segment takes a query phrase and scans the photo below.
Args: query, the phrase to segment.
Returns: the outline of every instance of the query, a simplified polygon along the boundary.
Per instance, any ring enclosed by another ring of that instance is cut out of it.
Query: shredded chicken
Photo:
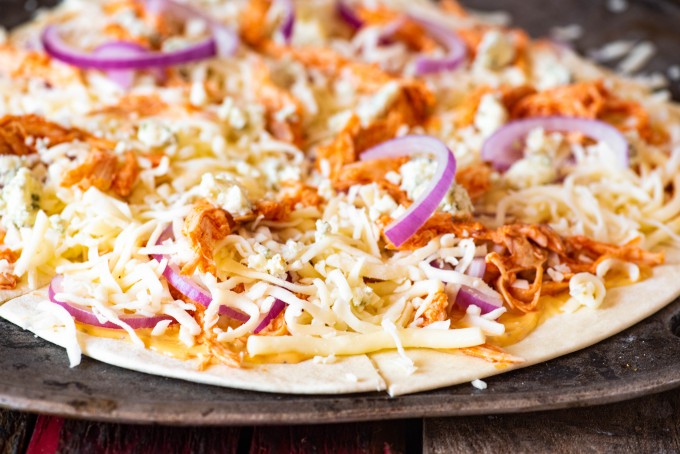
[[[491,174],[492,172],[490,166],[484,163],[474,163],[457,170],[455,178],[457,183],[463,187],[467,192],[471,200],[474,201],[478,199],[490,189],[491,185]]]
[[[328,164],[331,178],[335,180],[342,166],[357,161],[362,152],[387,140],[394,138],[399,130],[403,125],[412,126],[421,125],[425,123],[429,117],[434,101],[432,93],[423,85],[419,83],[404,81],[401,85],[400,94],[390,107],[385,117],[376,120],[367,126],[362,126],[358,116],[352,116],[343,129],[330,143],[317,148],[317,167],[322,169],[324,160]]]
[[[458,349],[460,352],[470,356],[480,358],[492,363],[503,364],[517,364],[525,362],[524,359],[510,354],[495,346],[490,344],[484,344],[482,345]]]
[[[255,95],[266,110],[266,121],[268,130],[276,139],[293,144],[299,147],[303,145],[304,138],[302,121],[303,117],[303,110],[301,104],[290,92],[275,84],[271,78],[269,70],[264,63],[259,63],[253,73],[257,79],[254,84],[256,91]]]
[[[199,199],[193,206],[184,223],[183,233],[188,239],[196,255],[194,261],[189,263],[182,268],[182,273],[191,275],[197,267],[202,272],[216,273],[215,265],[213,257],[213,250],[216,243],[230,234],[235,225],[233,218],[228,212],[215,206],[209,201],[205,199]]]
[[[127,95],[121,98],[118,104],[114,105],[92,112],[94,114],[107,114],[119,116],[125,118],[130,116],[147,117],[158,115],[169,110],[171,107],[156,94],[150,95]]]
[[[77,140],[86,140],[92,137],[88,134],[75,128],[66,128],[53,122],[50,122],[39,116],[31,114],[22,116],[6,115],[0,119],[0,155],[13,155],[22,156],[36,153],[36,140],[41,139],[45,141],[51,146],[67,142],[71,142]]]
[[[440,3],[441,8],[446,12],[460,18],[468,17],[469,15],[463,6],[456,0],[442,0]]]
[[[4,272],[0,272],[0,290],[10,290],[15,289],[19,280],[18,276],[13,274]]]
[[[239,26],[240,37],[243,42],[256,49],[261,48],[270,40],[269,31],[265,25],[267,22],[267,17],[272,1],[270,0],[249,0],[240,15]]]
[[[423,326],[426,326],[434,322],[447,320],[449,317],[448,310],[450,303],[447,295],[443,292],[438,292],[428,304],[422,315],[423,321]]]
[[[19,258],[20,254],[20,252],[16,251],[14,251],[5,246],[0,246],[0,260],[5,260],[10,263],[14,263]]]
[[[87,157],[83,163],[67,172],[60,184],[66,188],[77,184],[81,189],[85,190],[93,186],[102,191],[111,190],[120,197],[126,197],[130,195],[139,174],[139,166],[134,153],[130,151],[125,153],[122,164],[119,164],[119,160],[113,153],[94,149]]]
[[[481,223],[472,221],[456,221],[451,214],[442,212],[435,212],[418,231],[399,247],[397,248],[385,237],[386,244],[387,249],[410,250],[414,250],[426,245],[432,240],[443,234],[452,233],[461,238],[474,237],[482,232],[488,231]],[[384,228],[391,223],[392,219],[387,216],[383,216],[379,221]]]
[[[205,308],[200,305],[196,305],[196,310],[193,317],[202,329],[201,333],[196,339],[197,343],[207,346],[210,356],[204,359],[203,367],[207,367],[213,360],[217,360],[217,363],[226,365],[230,367],[241,368],[242,358],[241,352],[237,351],[234,345],[229,345],[219,342],[215,333],[211,327],[206,329],[205,320]]]
[[[408,161],[409,157],[400,157],[398,158],[384,158],[367,161],[361,161],[348,164],[341,168],[333,183],[334,188],[339,191],[346,191],[353,186],[358,184],[363,185],[375,183],[382,189],[386,191],[397,203],[405,205],[411,204],[407,194],[397,185],[388,181],[385,176],[389,171],[398,172],[401,165]]]
[[[492,93],[498,93],[500,101],[508,112],[512,112],[520,101],[528,96],[536,93],[535,89],[527,85],[515,86],[503,86],[496,88],[486,85],[477,88],[464,98],[462,102],[457,108],[456,124],[462,128],[473,124],[476,116],[477,110],[483,96]]]
[[[608,258],[615,258],[645,266],[655,266],[664,262],[664,253],[651,253],[640,248],[633,242],[620,246],[603,243],[581,236],[563,238],[546,225],[511,224],[502,226],[496,229],[488,229],[478,222],[458,221],[451,215],[444,213],[434,213],[423,226],[406,242],[396,249],[385,236],[388,248],[403,250],[414,250],[424,246],[433,239],[445,233],[452,233],[461,238],[472,238],[478,241],[487,241],[496,249],[486,256],[487,271],[485,276],[502,295],[507,306],[521,312],[530,312],[538,309],[541,295],[554,295],[568,288],[568,274],[566,283],[543,282],[548,259],[552,254],[560,264],[567,265],[572,273],[585,271],[595,274],[598,263]],[[528,288],[520,288],[513,285],[518,279],[526,279],[529,283]],[[386,227],[392,220],[385,216],[380,222]]]
[[[268,46],[270,53],[278,57],[288,56],[307,67],[314,68],[333,78],[345,78],[360,91],[370,93],[376,91],[395,78],[373,64],[353,61],[339,54],[333,50],[325,48],[314,48],[310,47],[300,48],[279,48],[272,44]]]
[[[52,65],[53,60],[46,54],[42,52],[29,50],[20,49],[9,45],[0,45],[0,74],[7,75],[13,80],[19,82],[23,85],[32,80],[38,79],[43,81],[50,86],[59,86],[76,81],[80,82],[83,78],[78,68],[67,65]]]
[[[289,184],[284,185],[278,196],[279,200],[271,200],[263,199],[257,202],[254,211],[265,219],[273,221],[283,221],[289,218],[291,214],[298,205],[305,207],[314,206],[319,206],[323,201],[316,188],[297,182],[293,182]]]

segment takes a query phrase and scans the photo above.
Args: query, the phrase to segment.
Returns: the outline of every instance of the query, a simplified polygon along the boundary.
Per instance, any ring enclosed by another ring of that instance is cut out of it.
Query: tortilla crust
[[[399,354],[393,351],[349,357],[339,357],[334,363],[322,364],[309,360],[296,364],[271,364],[239,369],[221,365],[213,366],[203,371],[197,371],[192,362],[181,361],[147,349],[140,348],[126,340],[101,338],[78,332],[78,341],[85,355],[111,365],[150,374],[206,384],[254,391],[295,394],[345,394],[386,390],[392,397],[459,384],[547,361],[590,346],[630,327],[661,309],[680,295],[677,280],[680,276],[680,249],[666,250],[668,264],[653,268],[652,277],[632,285],[610,289],[601,307],[595,310],[582,308],[573,313],[563,313],[549,318],[522,341],[506,348],[509,353],[526,359],[524,363],[507,366],[499,366],[480,359],[458,353],[419,349],[410,349],[406,351],[418,369],[411,374]],[[0,307],[0,316],[50,342],[63,347],[69,343],[69,337],[63,328],[55,327],[59,322],[48,323],[50,315],[36,310],[38,303],[47,299],[45,290],[39,290],[7,302]],[[641,306],[640,301],[648,302]]]
[[[610,289],[601,307],[595,310],[583,308],[573,313],[559,314],[548,319],[523,340],[506,348],[507,352],[525,359],[523,363],[501,367],[483,360],[458,353],[408,348],[407,353],[418,369],[412,374],[396,351],[389,351],[350,357],[339,357],[334,363],[320,364],[310,360],[295,364],[268,364],[246,369],[239,369],[218,365],[203,371],[196,370],[193,365],[147,349],[140,348],[128,341],[102,338],[78,332],[78,341],[85,355],[111,365],[150,374],[200,383],[254,391],[297,394],[344,394],[387,390],[391,397],[460,384],[544,362],[593,345],[630,327],[658,311],[680,296],[680,249],[667,249],[666,255],[667,264],[654,268],[650,278],[632,285]],[[45,291],[30,291],[25,284],[15,290],[0,290],[0,316],[54,344],[64,347],[71,341],[63,329],[51,325],[44,319],[52,315],[37,311],[37,304],[47,298]],[[583,80],[605,78],[631,90],[647,92],[648,88],[637,82],[620,77],[568,50],[561,49],[562,62]],[[445,15],[429,0],[392,0],[391,4],[417,13],[423,17],[455,28],[475,20],[466,18],[456,18]],[[666,102],[663,106],[676,122],[680,119],[680,107]],[[21,28],[21,32],[28,33],[43,22],[35,21]]]
[[[27,281],[25,277],[22,278],[14,289],[0,289],[0,305],[6,302],[27,294],[31,292],[32,290]],[[38,280],[37,287],[42,287],[48,285],[51,279],[44,276],[41,276]]]
[[[193,362],[178,360],[154,351],[138,347],[129,341],[97,337],[78,332],[78,341],[84,355],[111,365],[149,374],[206,384],[254,391],[299,394],[343,394],[386,390],[386,385],[366,355],[347,357],[339,357],[333,363],[323,364],[308,360],[295,364],[271,364],[259,365],[249,368],[235,368],[222,365],[212,366],[200,372],[196,369]],[[47,299],[46,291],[39,290],[12,300],[0,306],[0,316],[54,344],[64,347],[71,341],[67,332],[52,315],[36,310],[39,303]]]
[[[391,396],[395,396],[449,386],[487,377],[547,361],[593,345],[630,327],[658,311],[680,296],[680,288],[677,283],[680,276],[680,249],[666,250],[667,264],[655,267],[649,279],[631,285],[609,289],[602,305],[596,310],[583,307],[573,313],[562,313],[548,319],[523,340],[504,349],[509,353],[526,359],[524,363],[500,367],[484,360],[460,354],[421,349],[407,351],[408,355],[418,369],[412,374],[404,367],[403,360],[396,352],[383,352],[370,355],[388,387],[387,391]]]

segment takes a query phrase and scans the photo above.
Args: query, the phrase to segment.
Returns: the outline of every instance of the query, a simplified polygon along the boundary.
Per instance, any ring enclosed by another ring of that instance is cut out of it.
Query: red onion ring
[[[500,308],[503,307],[503,302],[501,298],[483,293],[476,289],[468,286],[461,286],[461,287],[457,294],[455,302],[459,307],[465,310],[472,305],[478,306],[481,310],[482,314],[488,313]]]
[[[237,34],[232,30],[214,19],[205,13],[185,4],[170,0],[145,0],[147,10],[153,11],[157,14],[169,14],[179,19],[196,18],[201,19],[206,22],[210,28],[215,42],[216,52],[217,56],[225,57],[233,55],[238,47],[239,41]]]
[[[161,2],[155,2],[154,8],[165,10],[182,18],[195,17],[206,20],[211,28],[212,36],[194,45],[172,52],[148,52],[144,54],[109,56],[105,56],[72,48],[61,39],[57,25],[51,25],[45,28],[41,37],[42,44],[46,52],[52,57],[65,63],[85,69],[116,70],[130,70],[172,66],[209,58],[219,55],[232,55],[238,44],[238,38],[234,32],[209,18],[205,17],[202,13],[190,7],[176,3],[170,0],[165,0]]]
[[[503,126],[489,137],[482,146],[481,156],[484,161],[490,162],[495,169],[502,172],[508,169],[523,156],[523,149],[517,145],[529,132],[540,127],[547,131],[574,132],[580,132],[594,140],[606,142],[616,155],[617,159],[617,165],[626,168],[629,162],[628,151],[628,144],[624,136],[614,127],[602,121],[575,117],[536,117],[511,122]]]
[[[104,57],[122,57],[140,55],[148,53],[148,49],[136,43],[123,41],[117,41],[104,44],[96,48],[93,53],[96,55]],[[108,78],[115,82],[124,89],[128,89],[134,82],[135,70],[110,70],[106,73]]]
[[[381,41],[385,41],[396,33],[406,18],[418,24],[426,30],[440,45],[446,49],[446,54],[441,57],[433,57],[422,54],[415,61],[415,75],[420,76],[445,71],[450,71],[455,69],[463,63],[467,56],[467,49],[463,41],[458,37],[456,33],[432,21],[410,14],[405,14],[404,17],[386,25],[381,35]],[[356,30],[361,28],[366,24],[351,6],[345,0],[339,0],[336,4],[336,12],[349,26]]]
[[[278,299],[276,299],[267,315],[263,319],[254,330],[254,334],[258,334],[268,326],[286,307],[286,303]]]
[[[453,32],[440,25],[428,20],[411,15],[409,15],[410,19],[422,26],[440,45],[446,49],[446,54],[441,57],[433,57],[425,55],[419,56],[415,62],[415,74],[419,76],[445,71],[450,71],[455,69],[461,65],[465,60],[467,56],[467,49],[465,45],[455,32]]]
[[[453,184],[456,170],[456,162],[453,154],[444,143],[434,137],[421,135],[410,135],[384,142],[362,153],[360,159],[363,161],[387,157],[396,157],[421,153],[426,153],[434,155],[437,162],[437,172],[425,193],[408,208],[405,213],[387,227],[385,231],[386,237],[398,248],[422,227],[439,205]]]
[[[152,257],[160,263],[165,258],[168,262],[162,274],[167,280],[176,290],[189,299],[207,307],[212,303],[212,298],[208,291],[191,279],[181,275],[180,271],[173,265],[169,263],[169,257],[159,254],[153,254]],[[245,322],[249,320],[249,316],[232,308],[225,306],[220,306],[218,313],[226,316],[241,322]],[[161,235],[155,244],[159,244],[168,239],[175,239],[170,226]]]
[[[62,292],[62,287],[63,275],[57,275],[51,281],[48,290],[48,297],[51,302],[64,308],[76,321],[93,326],[112,329],[124,329],[119,326],[110,322],[101,323],[94,313],[74,306],[69,303],[59,301],[55,298],[56,294]],[[165,315],[160,316],[142,317],[133,316],[120,317],[120,320],[128,325],[133,329],[153,328],[160,322],[166,320],[175,321],[172,317]]]

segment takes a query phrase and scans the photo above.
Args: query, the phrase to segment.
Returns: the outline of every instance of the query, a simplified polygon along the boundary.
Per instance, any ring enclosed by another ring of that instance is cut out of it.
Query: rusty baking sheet
[[[291,424],[519,412],[593,405],[623,400],[680,386],[680,298],[655,315],[635,326],[590,348],[545,363],[487,379],[488,389],[480,391],[467,384],[392,399],[382,392],[344,396],[301,396],[266,394],[202,385],[147,375],[114,367],[86,358],[78,368],[70,369],[64,351],[5,321],[0,319],[0,405],[14,409],[109,421],[190,425]],[[677,44],[680,40],[680,3],[669,1],[630,1],[627,11],[616,15],[607,10],[607,1],[518,0],[512,3],[500,0],[475,0],[465,4],[487,9],[503,8],[512,12],[515,24],[527,28],[536,36],[546,35],[552,27],[580,23],[586,32],[577,45],[582,49],[589,49],[615,39],[648,39],[656,42],[659,52],[649,68],[663,71],[676,62]],[[0,6],[0,21],[12,26],[27,17],[22,3],[4,0]],[[677,100],[680,90],[676,81],[672,88]]]

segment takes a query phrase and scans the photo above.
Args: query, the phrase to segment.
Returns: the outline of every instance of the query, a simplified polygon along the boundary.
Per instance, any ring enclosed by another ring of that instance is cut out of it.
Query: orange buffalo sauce
[[[179,340],[179,326],[174,326],[169,326],[162,335],[152,336],[150,328],[135,330],[136,334],[143,341],[147,349],[184,361],[208,357],[210,353],[206,344],[199,344],[189,347]],[[79,331],[92,336],[131,342],[128,333],[121,329],[117,329],[103,328],[76,322],[76,326]]]
[[[570,298],[568,290],[558,295],[541,297],[538,310],[525,313],[519,312],[507,312],[499,317],[498,321],[506,326],[506,330],[503,335],[490,337],[489,342],[500,347],[509,346],[521,341],[529,335],[546,320],[561,313],[561,308]],[[627,274],[612,270],[608,275],[605,282],[605,286],[607,290],[618,287],[627,286],[634,283],[628,278]],[[641,266],[639,282],[645,280],[651,276],[651,269]]]

